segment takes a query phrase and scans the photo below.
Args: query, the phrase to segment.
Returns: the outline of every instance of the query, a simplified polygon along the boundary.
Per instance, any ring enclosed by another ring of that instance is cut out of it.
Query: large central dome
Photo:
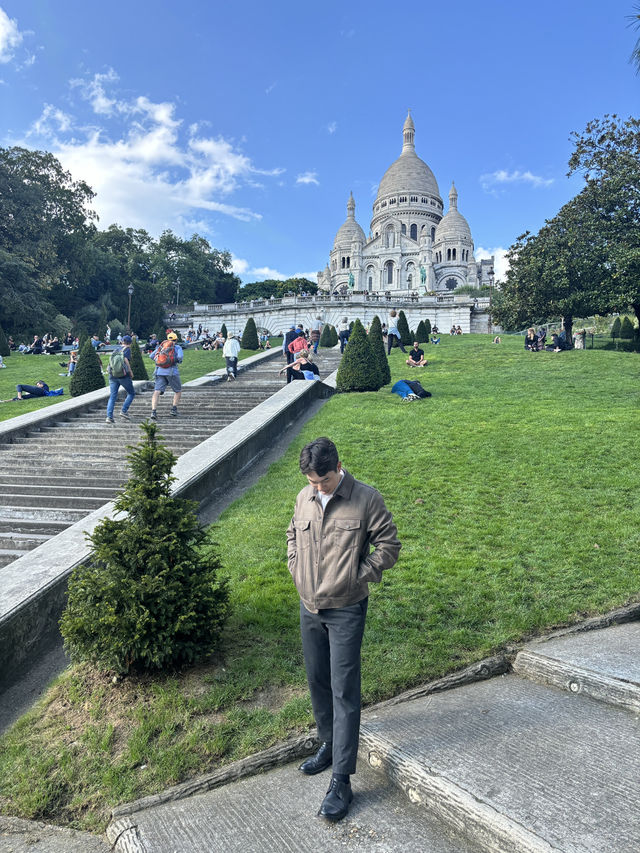
[[[426,194],[440,198],[437,181],[430,167],[415,154],[414,138],[415,130],[412,118],[408,115],[403,128],[403,147],[401,155],[386,171],[379,184],[376,202],[401,193]]]

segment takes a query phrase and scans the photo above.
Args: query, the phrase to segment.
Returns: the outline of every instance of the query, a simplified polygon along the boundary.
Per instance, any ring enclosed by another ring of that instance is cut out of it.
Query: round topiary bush
[[[131,353],[131,362],[130,362],[133,373],[133,380],[149,380],[148,372],[141,353],[137,339],[135,337],[130,345]]]
[[[206,546],[206,533],[199,525],[195,510],[196,503],[171,496],[172,469],[177,457],[159,442],[156,423],[146,422],[140,425],[145,436],[129,455],[131,475],[123,491],[114,502],[115,510],[126,517],[104,519],[90,536],[92,548],[91,563],[75,569],[69,581],[68,602],[60,623],[65,645],[73,660],[90,662],[102,670],[123,674],[191,664],[213,652],[218,645],[228,609],[228,582],[218,576],[220,564],[213,545]]]
[[[381,385],[385,385],[391,382],[391,375],[388,358],[386,354],[382,333],[381,322],[377,314],[372,321],[368,337],[373,356],[376,360],[379,369],[381,381]]]
[[[383,385],[378,364],[361,321],[356,320],[337,372],[336,384],[338,391],[347,392],[377,391]]]
[[[87,338],[80,350],[77,366],[71,378],[69,388],[71,396],[76,397],[89,392],[100,389],[105,387],[105,379],[102,373],[102,364],[100,358],[92,345],[90,338]]]
[[[249,316],[241,340],[241,345],[242,349],[251,350],[257,350],[260,348],[256,325],[253,318]]]

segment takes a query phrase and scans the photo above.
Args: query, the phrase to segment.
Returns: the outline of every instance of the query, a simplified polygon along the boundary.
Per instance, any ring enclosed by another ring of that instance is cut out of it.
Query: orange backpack
[[[161,368],[168,368],[173,367],[176,363],[175,343],[169,340],[165,340],[160,345],[154,357],[154,360],[157,366]]]

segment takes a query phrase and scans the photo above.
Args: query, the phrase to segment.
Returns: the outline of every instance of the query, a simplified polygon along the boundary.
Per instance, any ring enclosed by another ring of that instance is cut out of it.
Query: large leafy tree
[[[615,115],[607,115],[589,123],[582,134],[573,134],[575,149],[569,161],[569,175],[578,172],[584,176],[593,220],[606,246],[607,263],[610,274],[607,283],[610,310],[620,312],[631,306],[640,322],[640,119],[633,118],[623,119]]]
[[[536,235],[526,233],[520,236],[508,252],[509,270],[493,306],[493,318],[507,328],[514,329],[532,323],[541,323],[553,317],[562,317],[567,339],[571,340],[573,317],[606,311],[609,297],[607,284],[610,276],[607,260],[606,241],[598,228],[598,220],[594,214],[591,188],[586,187],[581,193],[565,205],[553,219],[547,221]]]
[[[284,280],[274,280],[270,279],[259,282],[253,282],[243,285],[238,292],[238,299],[247,301],[255,299],[280,298],[291,292],[297,295],[302,293],[315,294],[318,290],[317,284],[305,278],[298,277]]]

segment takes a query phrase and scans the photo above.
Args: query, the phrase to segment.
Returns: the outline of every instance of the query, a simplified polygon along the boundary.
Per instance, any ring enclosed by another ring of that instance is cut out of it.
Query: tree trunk
[[[638,322],[638,327],[635,331],[634,340],[634,344],[636,347],[640,346],[640,302],[638,303],[632,303],[632,307],[636,315]]]
[[[572,315],[567,315],[562,318],[563,327],[565,331],[565,340],[566,348],[569,349],[573,348],[572,332],[573,320]]]

